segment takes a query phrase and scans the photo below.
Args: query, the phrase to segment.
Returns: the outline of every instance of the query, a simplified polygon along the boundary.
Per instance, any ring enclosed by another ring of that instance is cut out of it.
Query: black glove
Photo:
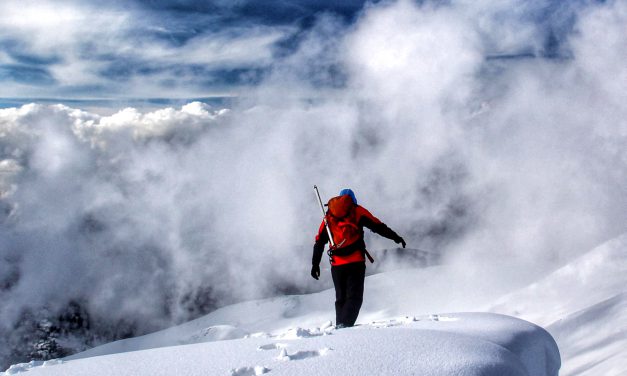
[[[320,269],[319,265],[314,265],[316,264],[312,265],[311,274],[311,275],[314,279],[318,280],[320,275]]]
[[[401,244],[403,249],[404,248],[406,247],[406,243],[403,238],[399,236],[395,241],[397,244]]]

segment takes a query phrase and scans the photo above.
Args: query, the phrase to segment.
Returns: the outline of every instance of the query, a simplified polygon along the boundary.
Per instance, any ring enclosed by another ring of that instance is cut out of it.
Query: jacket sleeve
[[[377,218],[364,208],[360,206],[361,215],[359,220],[359,224],[369,229],[373,232],[381,236],[385,237],[394,241],[398,243],[401,241],[401,237],[384,223]]]
[[[324,221],[322,221],[317,235],[315,241],[313,248],[312,265],[319,265],[323,254],[325,245],[328,241],[328,235],[326,231]]]

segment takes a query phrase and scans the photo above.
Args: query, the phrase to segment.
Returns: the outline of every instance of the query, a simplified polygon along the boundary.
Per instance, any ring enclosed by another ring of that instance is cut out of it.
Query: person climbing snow
[[[342,189],[337,197],[333,198],[327,203],[328,209],[318,231],[313,249],[311,276],[318,281],[320,274],[320,269],[319,265],[324,251],[325,245],[329,240],[329,231],[333,239],[332,245],[328,251],[331,264],[331,272],[336,294],[335,306],[336,316],[336,328],[350,327],[354,325],[358,316],[363,301],[364,285],[366,265],[365,261],[367,256],[369,260],[373,261],[366,249],[363,227],[365,227],[377,234],[390,239],[405,248],[406,244],[404,239],[373,215],[366,209],[358,204],[354,192],[350,189]]]

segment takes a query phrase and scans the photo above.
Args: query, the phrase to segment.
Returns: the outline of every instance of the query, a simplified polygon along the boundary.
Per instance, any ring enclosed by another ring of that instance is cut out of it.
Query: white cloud
[[[94,87],[95,96],[134,97],[164,97],[172,93],[161,81],[184,82],[187,87],[187,97],[210,94],[199,82],[199,77],[191,72],[167,73],[174,66],[199,65],[207,69],[229,69],[251,67],[263,67],[271,62],[273,44],[294,30],[289,28],[256,26],[232,28],[225,30],[201,32],[191,38],[182,45],[176,45],[165,39],[156,37],[153,33],[159,23],[167,24],[166,20],[159,20],[155,14],[143,13],[137,8],[123,8],[68,1],[8,1],[0,3],[0,31],[4,39],[10,41],[21,54],[51,60],[43,67],[49,69],[56,83],[53,87],[37,88],[37,84],[23,87],[8,87],[4,95],[34,97],[41,95],[63,97],[69,94],[61,90],[65,87]],[[119,82],[116,71],[140,69],[144,67],[154,69],[155,73],[145,74],[131,73],[129,77],[120,76],[127,82]],[[112,76],[103,76],[102,71],[113,69]],[[168,33],[167,26],[162,33]],[[175,89],[183,94],[182,89]]]
[[[14,38],[28,52],[35,54],[48,54],[52,55],[75,51],[83,41],[98,41],[98,45],[106,48],[109,52],[121,36],[131,28],[131,14],[124,12],[107,9],[95,9],[79,3],[64,1],[57,2],[37,1],[10,1],[3,2],[0,6],[0,29],[3,33],[4,38]]]
[[[165,47],[165,48],[147,55],[148,59],[154,57],[170,63],[183,62],[193,64],[203,64],[209,67],[228,67],[261,66],[271,62],[273,44],[285,36],[289,28],[254,27],[237,31],[235,38],[233,31],[213,33],[209,35],[201,35],[190,40],[180,48]]]

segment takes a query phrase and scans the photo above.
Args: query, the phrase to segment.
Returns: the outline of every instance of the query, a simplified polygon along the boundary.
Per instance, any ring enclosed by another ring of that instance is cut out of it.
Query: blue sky
[[[79,0],[3,0],[0,5],[0,107],[12,106],[34,100],[40,102],[63,100],[68,103],[89,101],[96,104],[143,101],[159,104],[171,101],[186,101],[191,99],[216,100],[237,96],[261,82],[276,65],[295,51],[306,33],[322,17],[331,17],[344,28],[357,20],[365,6],[380,1],[350,0],[341,1],[321,0],[123,0],[107,1]],[[524,2],[512,0],[505,5],[488,0],[472,7],[504,9],[501,20],[507,24],[509,17],[534,22],[546,35],[543,49],[545,55],[559,55],[560,42],[572,23],[571,8],[588,1],[582,0],[565,1],[539,0]],[[536,42],[495,53],[507,57],[536,56],[538,48]],[[437,4],[466,3],[461,1],[431,1]]]
[[[285,0],[216,0],[208,1],[174,0],[96,1],[87,0],[23,1],[7,0],[0,3],[0,83],[3,87],[0,97],[5,104],[20,102],[24,98],[34,99],[65,98],[75,100],[99,100],[106,99],[230,97],[245,87],[259,83],[277,57],[288,55],[298,44],[299,36],[322,14],[331,14],[343,22],[350,23],[365,4],[363,0],[344,1],[312,0],[303,1]]]

